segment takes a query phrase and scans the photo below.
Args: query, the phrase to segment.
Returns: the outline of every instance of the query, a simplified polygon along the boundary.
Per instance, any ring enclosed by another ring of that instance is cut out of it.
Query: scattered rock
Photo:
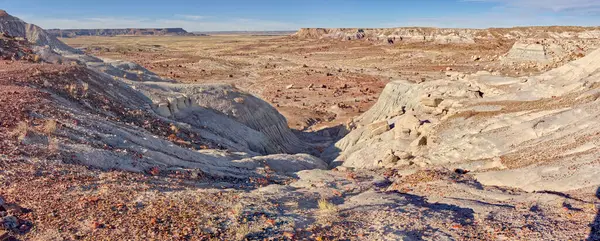
[[[409,159],[413,157],[412,154],[409,153],[404,151],[399,151],[401,152],[395,152],[394,155],[398,157],[400,159],[405,160]]]
[[[9,215],[2,218],[0,225],[3,227],[7,230],[12,230],[16,229],[19,225],[19,222],[17,218]]]
[[[244,102],[244,98],[240,97],[236,97],[235,99],[234,97],[234,102],[241,104],[245,103]]]
[[[155,111],[156,113],[164,117],[169,117],[171,114],[171,112],[168,104],[166,103],[160,103],[156,106]]]
[[[334,168],[339,171],[344,172],[352,171],[355,168],[343,166],[337,166],[339,167]]]
[[[390,151],[391,152],[387,153],[383,160],[381,164],[385,167],[387,167],[392,166],[396,164],[400,158],[395,155]]]

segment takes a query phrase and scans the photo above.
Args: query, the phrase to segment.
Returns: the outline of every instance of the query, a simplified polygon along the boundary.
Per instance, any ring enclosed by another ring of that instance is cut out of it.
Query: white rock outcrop
[[[600,165],[597,161],[600,153],[600,140],[597,135],[600,131],[600,86],[600,50],[596,50],[585,57],[564,66],[530,78],[525,82],[515,78],[509,78],[481,73],[469,76],[461,80],[440,80],[416,84],[403,81],[395,81],[388,84],[375,105],[354,121],[361,126],[327,149],[321,157],[335,166],[339,165],[357,168],[375,168],[384,167],[409,168],[413,165],[420,166],[439,165],[464,168],[475,171],[479,181],[487,185],[503,185],[521,188],[529,191],[544,190],[566,191],[600,184]],[[373,131],[382,124],[389,124],[390,131]]]

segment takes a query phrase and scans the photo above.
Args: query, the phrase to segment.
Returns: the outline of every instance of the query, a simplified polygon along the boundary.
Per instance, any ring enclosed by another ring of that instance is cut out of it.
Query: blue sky
[[[295,30],[302,27],[390,27],[413,26],[484,28],[538,25],[582,25],[589,26],[600,25],[600,0],[402,0],[210,0],[75,0],[0,0],[0,7],[13,15],[46,28],[108,28],[147,27],[182,27],[189,31],[274,30]]]

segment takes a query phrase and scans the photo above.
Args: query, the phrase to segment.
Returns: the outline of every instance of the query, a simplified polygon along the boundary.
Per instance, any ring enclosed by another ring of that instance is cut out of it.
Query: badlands
[[[292,36],[163,36],[78,37],[59,40],[40,28],[0,10],[0,240],[566,240],[600,240],[600,49],[600,28],[540,27],[486,30],[410,28],[388,29],[302,29]]]

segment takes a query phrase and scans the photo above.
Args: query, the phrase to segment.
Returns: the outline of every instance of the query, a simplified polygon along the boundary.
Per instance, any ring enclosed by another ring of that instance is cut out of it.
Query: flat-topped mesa
[[[124,29],[50,29],[46,31],[55,37],[68,38],[80,36],[182,36],[195,35],[188,32],[182,28],[126,28]]]

